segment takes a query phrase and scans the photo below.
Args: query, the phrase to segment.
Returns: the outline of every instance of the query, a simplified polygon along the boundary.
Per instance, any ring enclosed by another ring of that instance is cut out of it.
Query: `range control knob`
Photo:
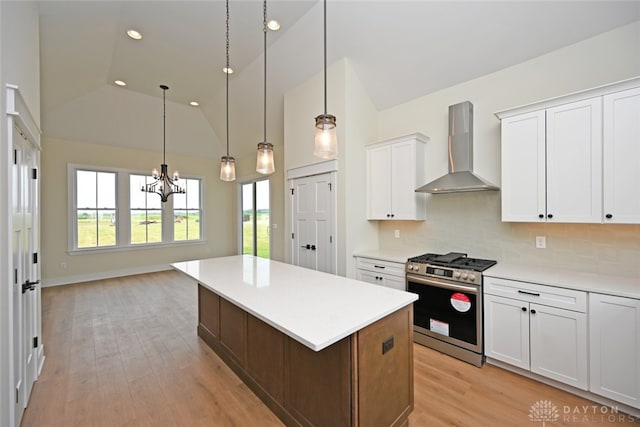
[[[467,273],[462,273],[462,279],[467,279],[467,275],[468,277]]]
[[[475,281],[475,275],[473,274],[469,274],[469,280],[471,281]]]
[[[455,271],[453,275],[456,278],[460,278],[461,275],[459,271]]]

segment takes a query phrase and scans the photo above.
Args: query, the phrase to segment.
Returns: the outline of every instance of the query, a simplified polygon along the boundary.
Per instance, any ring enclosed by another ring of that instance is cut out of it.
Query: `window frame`
[[[165,247],[206,244],[206,228],[203,220],[206,214],[205,197],[205,177],[196,175],[182,175],[180,179],[192,179],[199,180],[199,194],[201,218],[200,223],[200,239],[194,240],[184,240],[174,241],[174,221],[165,221],[165,218],[171,218],[174,212],[172,195],[166,203],[161,203],[161,210],[163,218],[162,227],[162,242],[132,244],[130,238],[131,227],[129,218],[130,214],[130,175],[139,175],[150,176],[149,171],[103,166],[67,163],[68,206],[67,217],[67,251],[69,255],[126,251],[150,249]],[[76,173],[78,169],[82,171],[116,173],[116,214],[117,230],[115,246],[100,247],[78,248],[77,211],[77,196]]]

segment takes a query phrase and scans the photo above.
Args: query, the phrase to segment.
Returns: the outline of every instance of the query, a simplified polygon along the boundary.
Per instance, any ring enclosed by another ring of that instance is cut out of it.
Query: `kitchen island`
[[[413,410],[413,303],[417,295],[252,256],[243,255],[174,263],[173,267],[193,278],[198,284],[198,334],[285,424],[312,426],[406,426],[409,413]]]

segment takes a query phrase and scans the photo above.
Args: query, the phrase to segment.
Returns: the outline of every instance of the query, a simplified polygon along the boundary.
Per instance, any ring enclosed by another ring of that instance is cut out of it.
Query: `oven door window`
[[[430,331],[434,334],[446,336],[476,345],[477,341],[477,297],[476,293],[448,289],[431,285],[420,284],[408,281],[408,291],[419,295],[419,300],[414,303],[414,324]]]

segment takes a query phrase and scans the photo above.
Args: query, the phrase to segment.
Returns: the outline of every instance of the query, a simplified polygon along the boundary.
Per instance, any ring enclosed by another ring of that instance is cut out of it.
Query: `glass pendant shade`
[[[257,155],[256,172],[263,174],[272,174],[275,170],[273,154],[273,144],[266,142],[262,142],[258,144],[257,152],[258,151]]]
[[[336,157],[338,154],[338,149],[336,127],[336,120],[335,116],[329,114],[316,116],[316,119],[314,145],[314,156],[326,159]]]
[[[220,180],[229,182],[235,180],[235,161],[234,157],[228,156],[224,156],[221,158],[220,175]]]

